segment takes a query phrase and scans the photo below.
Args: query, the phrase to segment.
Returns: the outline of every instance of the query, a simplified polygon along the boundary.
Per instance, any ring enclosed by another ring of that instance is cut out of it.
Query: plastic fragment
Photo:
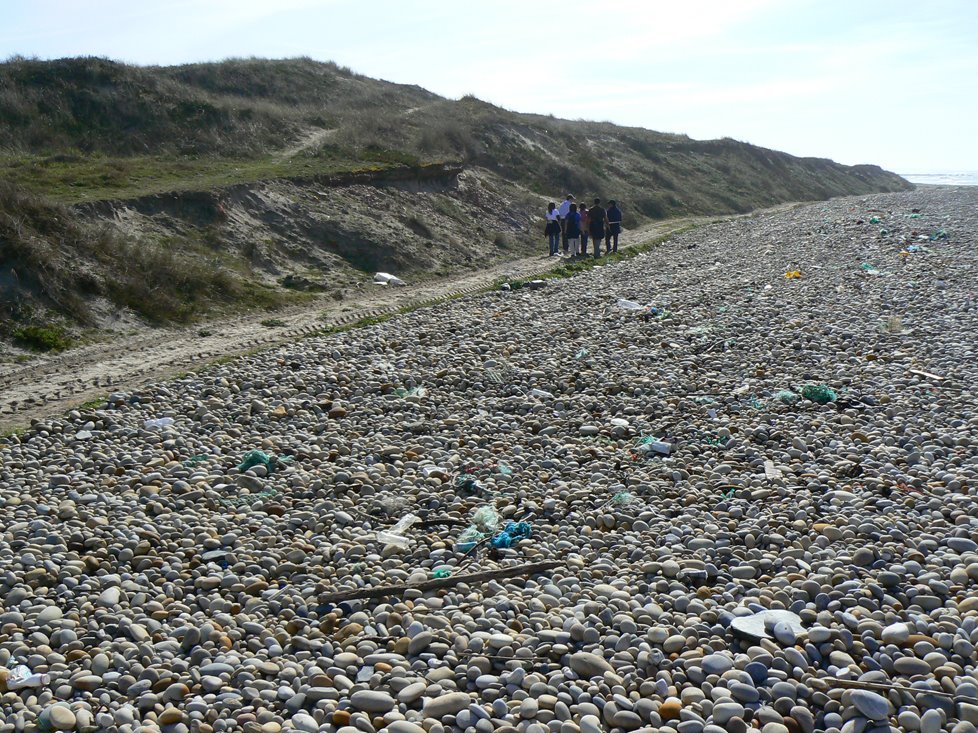
[[[245,471],[257,465],[264,465],[270,474],[274,472],[280,465],[288,463],[292,461],[291,457],[278,457],[270,455],[263,451],[259,450],[252,450],[245,454],[241,463],[236,467],[240,471]]]
[[[801,396],[790,390],[781,390],[774,395],[774,399],[777,401],[787,405],[793,405],[800,401]]]
[[[159,429],[174,424],[175,420],[171,417],[162,417],[164,418],[147,419],[144,423],[144,429]]]
[[[787,279],[799,279],[803,276],[800,270],[792,270],[786,272],[784,276]]]
[[[810,384],[804,386],[801,393],[804,398],[823,405],[836,400],[837,396],[836,392],[826,385],[814,385]]]
[[[419,517],[411,513],[404,515],[392,528],[385,530],[381,530],[376,533],[377,540],[387,545],[393,545],[402,549],[406,549],[410,546],[411,538],[403,536],[406,531],[416,523],[421,521]]]
[[[433,571],[432,577],[436,579],[447,578],[451,576],[451,570],[447,568],[440,568]]]

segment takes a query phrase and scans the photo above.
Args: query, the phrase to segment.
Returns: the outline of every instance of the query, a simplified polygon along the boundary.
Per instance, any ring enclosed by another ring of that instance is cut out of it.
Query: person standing
[[[619,236],[622,230],[622,213],[615,200],[610,200],[608,209],[606,213],[608,225],[607,232],[605,236],[605,244],[606,254],[617,253],[618,247]]]
[[[578,256],[580,238],[582,233],[581,216],[577,209],[576,204],[571,204],[568,214],[565,221],[565,228],[569,249],[569,254],[572,258]]]
[[[587,252],[589,230],[589,216],[587,208],[583,203],[580,208],[581,224],[581,254],[586,256]]]
[[[602,206],[599,198],[595,198],[593,206],[588,211],[589,229],[594,251],[594,258],[599,258],[601,255],[601,243],[604,238],[605,234],[606,212]]]
[[[568,214],[570,207],[574,201],[574,195],[568,194],[558,209],[558,213],[561,229],[563,233],[563,249],[565,256],[568,251],[568,243],[566,234],[564,231],[565,220]]]
[[[554,256],[559,254],[560,241],[561,235],[561,226],[559,220],[558,211],[555,203],[552,202],[548,204],[546,216],[546,222],[545,233],[548,237],[549,251],[549,256]]]

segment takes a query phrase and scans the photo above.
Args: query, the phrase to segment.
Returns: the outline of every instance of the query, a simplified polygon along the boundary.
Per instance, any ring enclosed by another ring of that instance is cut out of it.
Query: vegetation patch
[[[71,341],[66,331],[58,325],[30,325],[14,328],[10,336],[17,345],[36,351],[45,352],[57,352],[62,351],[70,347]]]

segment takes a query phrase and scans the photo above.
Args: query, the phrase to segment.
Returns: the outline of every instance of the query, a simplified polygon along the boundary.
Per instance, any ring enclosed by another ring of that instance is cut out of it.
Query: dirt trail
[[[114,391],[130,391],[177,374],[199,369],[216,360],[307,337],[331,326],[348,324],[361,319],[391,313],[405,307],[416,306],[442,298],[478,292],[501,278],[524,278],[546,272],[564,260],[543,255],[501,263],[470,274],[463,274],[426,284],[401,288],[375,288],[338,304],[327,296],[270,314],[264,311],[182,327],[160,328],[134,335],[124,335],[55,355],[38,357],[25,364],[0,365],[0,432],[26,426],[31,420],[62,414],[76,405]],[[626,247],[678,231],[690,225],[708,223],[719,218],[699,217],[664,221],[624,233],[621,244]],[[272,329],[260,323],[271,318],[285,323]]]

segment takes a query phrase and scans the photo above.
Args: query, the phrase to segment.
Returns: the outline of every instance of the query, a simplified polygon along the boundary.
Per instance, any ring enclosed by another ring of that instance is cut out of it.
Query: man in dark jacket
[[[589,228],[594,250],[594,258],[599,258],[601,255],[601,242],[605,236],[606,211],[601,205],[600,198],[595,198],[593,206],[588,210]]]
[[[617,253],[618,249],[618,240],[622,229],[621,225],[622,221],[622,213],[615,200],[610,200],[607,212],[608,227],[605,237],[606,253]]]

